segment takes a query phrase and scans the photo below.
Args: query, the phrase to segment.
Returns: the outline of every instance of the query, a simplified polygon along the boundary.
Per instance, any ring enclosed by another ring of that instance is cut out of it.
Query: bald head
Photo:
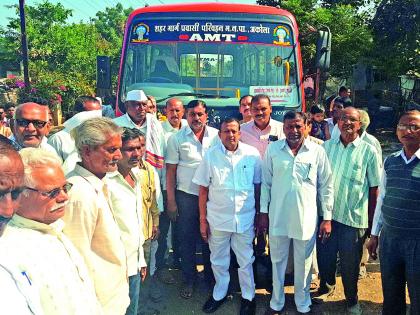
[[[16,208],[16,203],[20,192],[20,188],[23,186],[24,170],[23,164],[20,155],[6,139],[0,137],[0,237],[4,226],[14,213]]]
[[[43,138],[47,134],[48,130],[48,107],[35,103],[24,103],[18,106],[15,112],[13,122],[13,133],[19,145],[23,147],[39,147]]]
[[[182,101],[176,98],[170,98],[166,103],[166,115],[169,122],[173,128],[179,129],[181,126],[181,120],[184,115],[184,107]]]

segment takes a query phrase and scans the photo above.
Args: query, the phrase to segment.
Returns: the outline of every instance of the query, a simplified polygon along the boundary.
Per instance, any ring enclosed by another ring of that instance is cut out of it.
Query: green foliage
[[[94,95],[96,72],[96,55],[107,55],[111,57],[112,63],[112,72],[115,83],[117,76],[125,21],[132,9],[123,9],[121,3],[112,8],[106,8],[104,12],[98,12],[95,19],[88,23],[68,23],[68,18],[72,15],[72,11],[67,9],[60,3],[54,4],[46,0],[33,6],[29,5],[25,6],[30,76],[32,89],[20,88],[19,93],[22,100],[34,97],[42,97],[53,103],[56,98],[63,101],[63,111],[72,106],[76,97],[82,94]],[[9,9],[16,9],[16,17],[10,21],[6,28],[0,28],[0,59],[15,63],[20,62],[20,28],[18,10],[18,5],[13,5]],[[66,90],[59,90],[59,86],[64,86]]]
[[[375,43],[375,48],[374,53],[376,66],[390,76],[395,76],[405,74],[411,74],[420,77],[420,40],[419,36],[420,32],[419,20],[420,6],[417,0],[383,0],[380,4],[374,17],[371,24],[374,33]]]
[[[314,59],[316,51],[316,46],[317,34],[311,31],[311,26],[320,29],[325,26],[329,27],[332,33],[331,62],[330,74],[335,77],[344,78],[348,77],[352,70],[352,65],[369,55],[372,48],[372,35],[370,30],[366,21],[366,12],[360,11],[357,4],[371,2],[377,0],[362,0],[358,1],[334,0],[321,2],[316,0],[283,0],[281,3],[281,8],[288,10],[294,15],[300,28],[300,36],[302,56],[305,71],[314,72]],[[263,1],[257,1],[259,5]]]

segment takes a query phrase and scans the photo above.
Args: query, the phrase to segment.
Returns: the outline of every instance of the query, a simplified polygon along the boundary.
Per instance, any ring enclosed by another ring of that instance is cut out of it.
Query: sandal
[[[189,299],[192,298],[193,294],[193,284],[185,284],[182,288],[180,292],[180,296],[185,299]]]

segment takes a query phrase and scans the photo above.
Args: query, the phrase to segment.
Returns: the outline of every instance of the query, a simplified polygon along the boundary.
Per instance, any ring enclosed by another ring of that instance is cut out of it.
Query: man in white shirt
[[[305,126],[303,113],[291,111],[284,115],[284,132],[287,138],[271,144],[268,148],[263,161],[262,174],[261,209],[259,229],[267,229],[269,219],[270,250],[273,269],[273,291],[272,296],[267,314],[277,314],[283,309],[285,304],[284,281],[290,243],[293,242],[294,266],[294,281],[295,303],[299,313],[310,313],[311,298],[310,292],[312,253],[316,239],[317,221],[318,217],[317,208],[317,199],[319,199],[324,220],[317,235],[326,239],[331,231],[331,223],[333,200],[333,189],[330,165],[324,149],[304,137]]]
[[[74,130],[75,144],[81,160],[72,172],[68,174],[68,181],[73,184],[73,188],[69,195],[69,200],[64,218],[65,223],[64,232],[72,241],[84,258],[95,286],[96,294],[105,314],[114,315],[121,315],[125,313],[129,303],[129,290],[127,278],[127,259],[124,244],[121,238],[121,233],[110,204],[108,188],[104,180],[106,173],[116,171],[118,161],[122,158],[120,150],[122,145],[121,136],[122,130],[110,118],[94,118],[84,122]]]
[[[34,287],[38,292],[42,310],[44,314],[102,314],[102,310],[96,297],[93,285],[89,276],[83,259],[68,238],[62,233],[63,225],[61,218],[64,214],[65,208],[68,198],[67,193],[73,185],[66,181],[64,174],[61,168],[61,161],[55,154],[42,149],[34,148],[25,148],[20,151],[25,168],[24,189],[19,199],[15,214],[8,224],[0,240],[0,251],[5,254],[0,257],[1,265],[9,270],[18,269],[29,285]]]
[[[156,254],[156,262],[157,274],[159,278],[163,283],[170,284],[176,283],[174,277],[170,274],[168,269],[165,265],[165,255],[167,251],[167,241],[169,228],[171,227],[171,237],[174,263],[179,263],[179,248],[177,240],[176,227],[176,222],[171,222],[166,211],[166,168],[162,168],[162,185],[164,208],[164,212],[161,213],[159,221],[159,226],[160,234],[158,240],[158,248]],[[165,112],[167,120],[163,121],[162,125],[165,141],[165,147],[170,136],[178,132],[183,127],[188,126],[188,122],[183,118],[185,110],[182,101],[176,98],[171,98],[166,103]],[[167,154],[165,151],[164,155],[166,158]]]
[[[199,186],[192,182],[192,178],[206,151],[216,142],[218,142],[218,130],[205,125],[208,117],[206,104],[203,101],[195,100],[188,103],[187,108],[187,119],[189,126],[183,128],[177,133],[171,136],[168,141],[166,161],[167,173],[166,177],[167,181],[167,213],[172,221],[177,221],[181,257],[182,261],[181,267],[183,272],[184,284],[180,293],[182,297],[188,299],[192,297],[194,284],[196,275],[196,243],[201,240],[199,233],[199,217],[198,202]],[[208,246],[202,245],[203,251],[206,279],[207,283],[211,283],[211,277]]]
[[[48,123],[49,119],[48,114],[48,107],[40,104],[30,102],[21,104],[17,107],[11,120],[12,129],[13,135],[8,138],[15,142],[20,149],[28,147],[42,148],[52,152],[56,153],[55,149],[47,143],[46,135],[48,131]]]
[[[13,146],[11,141],[4,137],[0,136],[0,231],[0,240],[4,230],[12,217],[15,211],[23,185],[24,167],[20,156]],[[38,291],[28,283],[27,279],[22,275],[20,270],[14,266],[6,266],[0,261],[0,295],[2,298],[1,306],[2,312],[6,315],[23,314],[21,315],[32,314],[39,315],[43,314],[39,299]],[[3,258],[7,255],[2,255]]]
[[[239,266],[238,273],[242,294],[240,315],[255,314],[255,285],[252,265],[254,261],[253,249],[254,227],[254,221],[256,210],[259,206],[259,196],[261,180],[261,161],[258,150],[248,145],[239,142],[240,134],[240,122],[233,118],[229,118],[222,122],[219,134],[221,142],[207,151],[194,176],[193,182],[199,186],[200,232],[203,240],[209,243],[211,252],[210,257],[216,282],[212,295],[202,308],[205,313],[214,313],[226,299],[230,277],[229,273],[230,257],[230,249],[234,250]]]
[[[81,96],[76,99],[73,109],[75,115],[65,122],[64,123],[64,129],[56,133],[49,137],[48,142],[56,151],[59,156],[65,161],[69,155],[75,151],[75,147],[74,140],[71,136],[70,131],[79,125],[86,119],[81,118],[84,117],[95,118],[91,115],[80,115],[80,113],[94,111],[98,111],[96,117],[101,117],[101,106],[99,100],[94,97],[88,96]]]
[[[132,90],[127,93],[125,102],[126,114],[114,119],[114,121],[119,127],[134,128],[139,129],[146,137],[146,154],[145,159],[156,168],[159,174],[160,180],[162,175],[161,169],[164,167],[164,160],[163,156],[164,152],[164,143],[165,145],[164,135],[161,124],[157,119],[155,114],[151,114],[147,112],[148,107],[147,105],[148,99],[143,90]]]
[[[121,236],[126,249],[128,269],[130,304],[126,313],[128,315],[137,315],[141,281],[144,281],[147,271],[147,265],[145,260],[143,246],[145,239],[143,231],[142,198],[140,173],[138,167],[139,162],[142,157],[142,150],[140,140],[141,132],[136,129],[125,128],[122,137],[122,146],[121,150],[122,158],[118,163],[118,171],[108,174],[106,178],[107,185],[109,190],[111,203],[115,218],[119,226],[121,232]]]

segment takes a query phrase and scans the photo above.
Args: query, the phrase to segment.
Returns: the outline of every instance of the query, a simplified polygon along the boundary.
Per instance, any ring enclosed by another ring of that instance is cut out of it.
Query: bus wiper
[[[159,103],[173,97],[182,96],[193,96],[201,98],[231,98],[228,96],[216,95],[212,94],[208,94],[191,92],[180,92],[182,93],[170,94],[167,97],[157,100],[158,104]]]

